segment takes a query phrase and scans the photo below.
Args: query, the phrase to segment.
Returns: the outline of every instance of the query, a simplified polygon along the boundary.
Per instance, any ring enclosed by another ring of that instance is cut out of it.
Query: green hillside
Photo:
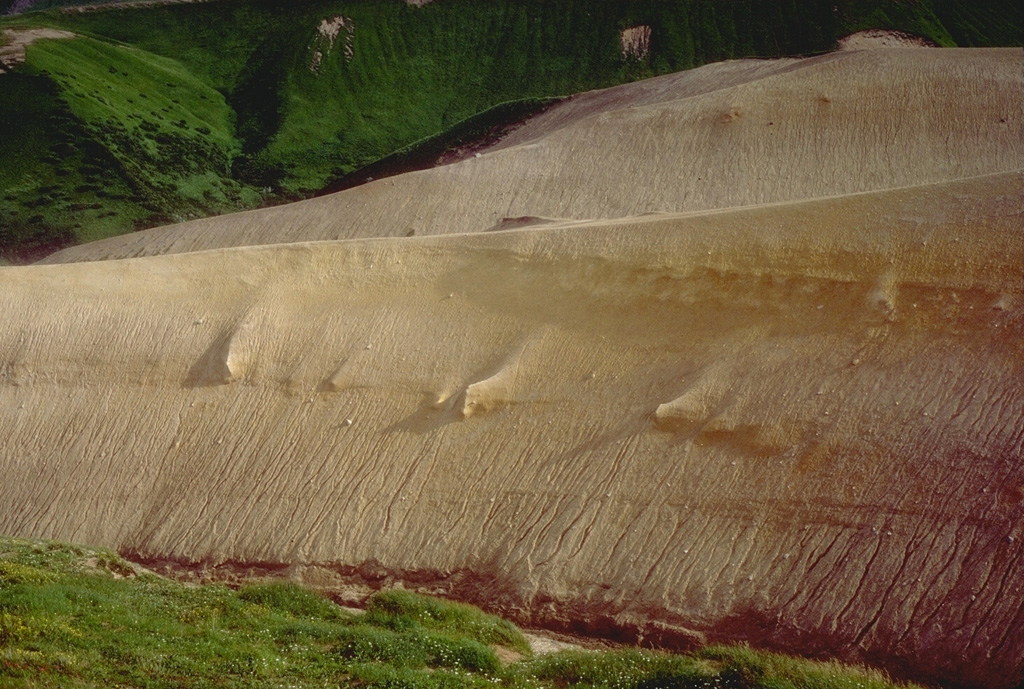
[[[56,687],[71,689],[132,686],[152,689],[364,687],[378,689],[561,689],[565,687],[720,689],[894,689],[898,688],[879,671],[758,652],[742,646],[713,646],[684,656],[631,649],[599,652],[571,650],[534,658],[523,634],[509,622],[469,606],[394,589],[371,596],[362,614],[340,607],[315,592],[279,581],[252,582],[235,591],[221,584],[187,586],[139,569],[108,550],[59,543],[0,538],[0,688]]]
[[[558,96],[735,57],[813,53],[831,49],[839,36],[866,27],[903,29],[946,45],[1019,44],[1022,12],[1003,0],[980,8],[961,0],[921,0],[912,4],[871,0],[730,0],[648,0],[575,2],[571,0],[441,0],[419,8],[398,0],[322,0],[302,2],[223,0],[213,2],[66,12],[57,8],[0,18],[0,28],[53,27],[75,32],[74,40],[40,40],[27,47],[25,64],[0,78],[0,257],[26,261],[66,245],[178,220],[303,197],[337,183],[340,178],[418,140],[445,141],[436,135],[498,104]],[[619,31],[635,25],[651,26],[650,52],[642,58],[623,58]],[[509,107],[493,112],[521,116],[522,108]],[[34,7],[70,3],[45,1]]]
[[[230,177],[230,163],[238,153],[232,114],[222,95],[173,61],[151,53],[88,38],[41,41],[29,47],[30,69],[0,78],[2,118],[10,123],[0,135],[0,151],[6,164],[0,171],[7,220],[16,229],[19,206],[32,212],[26,223],[72,233],[78,242],[121,233],[136,226],[149,226],[188,214],[225,211],[255,200],[255,195]],[[37,234],[25,233],[22,245],[46,240]]]

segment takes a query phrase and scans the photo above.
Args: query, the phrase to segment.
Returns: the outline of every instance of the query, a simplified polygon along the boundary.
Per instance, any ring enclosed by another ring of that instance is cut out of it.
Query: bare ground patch
[[[36,40],[49,38],[54,39],[66,39],[76,37],[73,33],[65,31],[47,28],[38,28],[34,29],[4,29],[2,33],[4,40],[0,46],[0,74],[12,69],[25,61],[25,48]]]
[[[927,39],[900,31],[872,29],[855,33],[839,40],[838,44],[839,50],[854,50],[888,48],[905,48],[938,47],[935,43]]]

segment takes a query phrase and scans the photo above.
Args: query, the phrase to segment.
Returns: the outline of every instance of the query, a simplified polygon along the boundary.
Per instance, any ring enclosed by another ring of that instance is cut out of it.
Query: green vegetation
[[[487,688],[560,689],[568,686],[634,689],[662,687],[748,689],[893,689],[897,686],[875,671],[760,652],[744,647],[710,647],[690,655],[676,655],[630,649],[611,652],[571,651],[532,658],[525,638],[513,625],[473,607],[395,589],[372,596],[364,614],[355,614],[304,588],[278,581],[251,584],[236,591],[222,585],[186,586],[140,570],[108,550],[56,543],[0,538],[0,688],[59,687],[68,689],[116,686],[156,688],[261,687]],[[502,664],[495,649],[503,646],[502,656],[520,659]]]
[[[491,681],[502,669],[491,644],[501,644],[528,654],[525,639],[511,624],[466,605],[435,600],[398,590],[373,597],[365,615],[354,615],[314,592],[283,582],[258,583],[235,591],[221,585],[190,587],[146,573],[137,574],[132,566],[109,550],[0,538],[0,687],[88,687],[126,684],[137,687],[204,687],[323,686],[327,681],[378,684],[383,677],[402,677],[425,685],[468,686]]]
[[[1013,0],[987,0],[983,2],[968,2],[964,0],[925,0],[909,3],[874,0],[847,0],[836,5],[838,11],[837,16],[842,35],[870,28],[898,30],[926,38],[941,46],[979,47],[992,46],[1024,46],[1024,8]]]
[[[1024,7],[1014,0],[988,0],[984,2],[973,3],[956,0],[933,0],[934,15],[947,30],[955,44],[962,47],[1003,45],[1010,46],[1024,44]]]
[[[898,29],[921,35],[943,45],[1021,44],[1024,28],[1021,11],[1013,1],[924,0],[897,3],[890,0],[731,0],[594,0],[586,3],[569,0],[447,0],[415,8],[400,0],[232,0],[67,12],[59,8],[72,0],[40,0],[26,13],[0,18],[0,28],[50,27],[73,31],[83,39],[38,41],[28,48],[26,65],[0,78],[0,256],[25,261],[66,245],[187,218],[298,198],[341,184],[351,174],[421,140],[428,149],[399,153],[398,161],[425,160],[439,143],[465,139],[467,121],[481,113],[495,128],[525,114],[538,101],[730,58],[829,51],[841,35],[869,27]],[[644,58],[625,58],[620,50],[619,31],[640,24],[651,26],[650,53]]]
[[[0,107],[0,118],[12,124],[0,133],[0,154],[7,163],[0,173],[0,184],[5,196],[0,239],[5,247],[20,247],[20,253],[31,253],[56,235],[53,228],[65,231],[60,242],[88,241],[124,232],[125,227],[146,226],[216,211],[225,211],[254,201],[255,194],[230,178],[230,163],[237,152],[230,112],[221,94],[199,81],[177,63],[149,53],[88,38],[40,41],[28,47],[29,69],[4,77],[0,85],[6,92]]]
[[[564,687],[568,686],[616,689],[690,688],[751,689],[893,689],[897,686],[881,672],[830,662],[821,662],[756,651],[744,646],[709,646],[695,653],[683,655],[634,650],[607,652],[567,651],[510,666],[507,675],[511,685]],[[917,685],[901,685],[908,689]]]

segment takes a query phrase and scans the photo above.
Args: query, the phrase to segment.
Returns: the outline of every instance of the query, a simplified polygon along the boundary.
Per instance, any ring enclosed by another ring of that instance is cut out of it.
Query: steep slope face
[[[902,49],[840,53],[799,61],[726,63],[581,96],[542,114],[482,156],[453,165],[379,181],[330,196],[286,206],[194,222],[68,249],[49,258],[49,263],[192,251],[219,247],[369,236],[399,236],[482,231],[500,224],[503,218],[529,216],[578,219],[620,217],[655,211],[684,212],[786,201],[937,182],[1020,168],[1024,155],[1024,95],[1020,49],[964,50]]]
[[[244,566],[290,566],[292,575],[329,587],[378,586],[395,580],[479,602],[540,625],[619,632],[670,646],[720,638],[863,658],[912,675],[968,687],[1010,689],[1024,679],[1024,519],[1024,271],[1020,172],[882,192],[702,214],[661,214],[604,222],[551,224],[485,234],[244,248],[108,262],[3,269],[0,293],[0,434],[0,533],[98,543],[148,558]]]

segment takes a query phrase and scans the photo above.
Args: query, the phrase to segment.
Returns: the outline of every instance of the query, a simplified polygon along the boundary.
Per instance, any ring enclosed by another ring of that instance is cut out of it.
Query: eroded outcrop
[[[647,59],[650,53],[650,44],[652,31],[650,26],[646,25],[641,25],[623,29],[620,33],[620,43],[622,58],[625,60],[643,60]]]
[[[181,560],[215,572],[227,565],[273,567],[343,594],[395,582],[468,599],[532,624],[675,647],[726,639],[868,660],[917,677],[1008,689],[1020,682],[1024,487],[1023,326],[1020,174],[1016,173],[881,193],[703,215],[666,215],[405,242],[333,243],[170,256],[123,262],[5,269],[0,352],[12,373],[2,380],[0,527],[5,533],[104,544],[145,559]]]
[[[1024,678],[1024,394],[1024,276],[1022,144],[989,115],[1022,102],[1018,50],[1009,80],[1007,51],[939,53],[949,75],[907,50],[907,60],[856,52],[779,65],[728,66],[771,76],[712,91],[707,99],[654,90],[637,96],[646,106],[601,116],[602,93],[568,102],[576,114],[548,112],[518,147],[361,191],[351,216],[326,201],[225,219],[218,242],[257,243],[255,226],[336,232],[339,222],[408,224],[418,214],[441,214],[479,230],[511,216],[608,219],[543,221],[500,232],[234,248],[118,261],[1,269],[0,299],[0,533],[107,545],[145,561],[175,563],[201,576],[290,575],[351,598],[398,583],[483,604],[520,621],[673,648],[719,639],[869,661],[904,675],[979,689],[1014,689]],[[887,71],[907,87],[862,106],[887,116],[856,125],[849,93],[833,87],[850,65]],[[765,92],[808,116],[824,139],[762,107]],[[973,100],[952,99],[979,70],[993,77]],[[712,213],[660,206],[669,196],[712,205]],[[499,171],[516,189],[515,199],[490,196]],[[195,249],[174,229],[162,248]],[[825,140],[841,169],[820,167]],[[608,159],[623,163],[606,175],[594,173]],[[890,108],[897,97],[927,112]],[[722,202],[757,204],[724,211]],[[951,120],[965,136],[948,138]]]

